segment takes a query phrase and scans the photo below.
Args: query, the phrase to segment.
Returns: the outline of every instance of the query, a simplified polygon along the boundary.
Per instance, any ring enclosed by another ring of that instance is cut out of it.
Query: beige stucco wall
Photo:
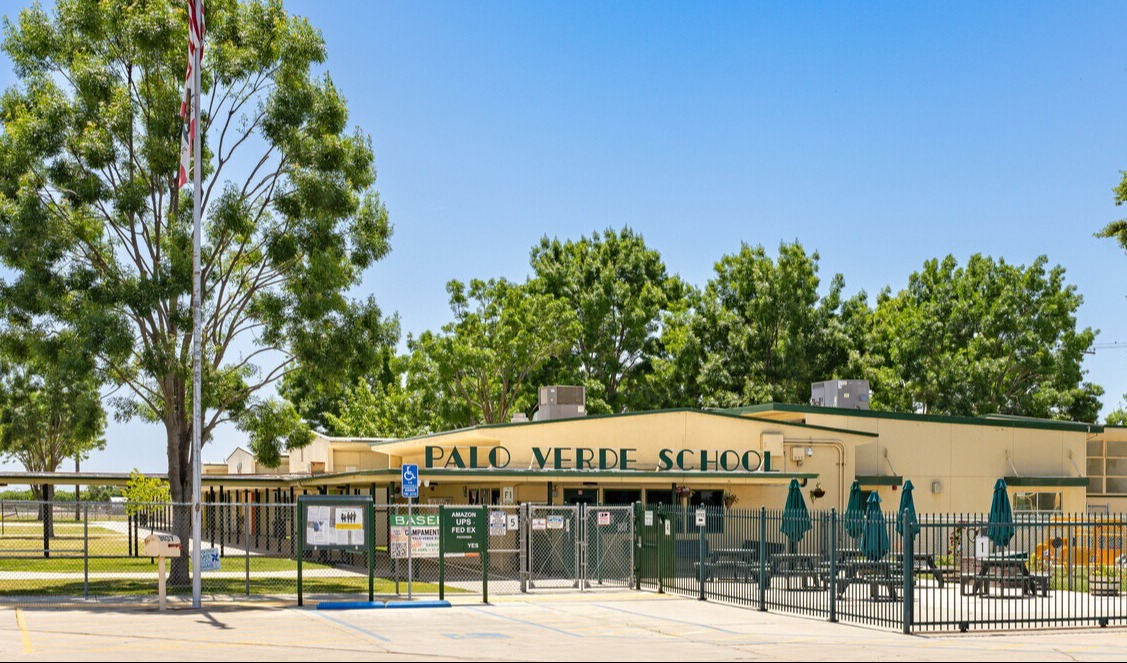
[[[424,449],[427,444],[443,448],[444,456],[435,466],[441,468],[449,461],[450,445],[456,445],[464,463],[470,463],[469,448],[476,444],[479,470],[488,464],[488,451],[496,445],[509,451],[508,469],[540,467],[532,449],[565,449],[564,466],[572,469],[577,463],[577,447],[595,450],[594,462],[597,467],[599,449],[611,449],[610,460],[623,449],[630,449],[631,469],[639,473],[625,472],[618,476],[586,477],[583,472],[521,481],[505,478],[484,485],[481,474],[467,479],[471,486],[515,486],[515,502],[549,500],[544,481],[551,481],[558,494],[551,499],[558,503],[567,489],[597,489],[635,488],[667,491],[677,484],[685,483],[697,490],[730,490],[738,496],[740,508],[778,507],[785,501],[786,483],[761,473],[748,473],[741,468],[718,477],[695,477],[702,449],[706,450],[711,464],[726,450],[764,452],[766,446],[772,450],[772,470],[790,473],[813,473],[820,476],[805,488],[812,491],[819,483],[827,495],[812,505],[817,508],[843,507],[848,492],[855,445],[868,443],[869,438],[771,421],[763,421],[689,411],[669,411],[630,416],[592,418],[485,428],[469,433],[455,433],[421,440],[415,447],[402,453],[401,463],[419,463],[424,479],[427,473]],[[672,467],[654,476],[660,469],[659,450],[693,451],[685,457],[688,472]],[[792,453],[794,448],[804,450],[797,461]],[[549,456],[545,467],[552,470],[554,455]],[[390,466],[399,466],[394,456]],[[729,463],[737,457],[728,454]]]
[[[311,463],[316,462],[325,463],[325,473],[335,472],[332,455],[332,441],[328,438],[316,435],[311,443],[305,447],[291,451],[289,455],[289,473],[306,473],[310,472]]]
[[[1088,434],[1083,431],[1049,430],[1039,428],[871,417],[828,416],[812,413],[807,416],[807,422],[830,426],[869,430],[881,435],[875,443],[857,448],[856,475],[901,476],[915,485],[914,497],[918,510],[926,512],[983,512],[988,510],[994,484],[998,478],[1009,476],[1030,477],[1076,477],[1078,468],[1083,468]],[[1085,511],[1086,489],[1081,486],[1011,486],[1008,492],[1061,492],[1063,511]],[[898,491],[882,486],[878,491],[886,504],[890,498],[899,501]],[[934,482],[938,482],[938,492],[933,491]]]
[[[336,472],[347,472],[367,470],[384,469],[389,467],[387,455],[375,453],[369,450],[344,450],[332,449],[333,463]]]
[[[227,470],[227,474],[251,474],[255,473],[255,459],[254,455],[240,447],[230,454],[226,460]]]

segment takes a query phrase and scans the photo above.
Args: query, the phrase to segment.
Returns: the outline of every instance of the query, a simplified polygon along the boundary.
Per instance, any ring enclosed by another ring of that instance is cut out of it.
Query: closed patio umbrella
[[[1010,502],[1007,491],[1007,483],[1000,477],[995,483],[992,502],[988,516],[987,536],[996,547],[1005,547],[1012,539],[1016,531],[1013,522],[1013,516]]]
[[[903,514],[907,510],[910,529],[913,537],[917,535],[920,530],[914,502],[913,494],[914,486],[909,479],[903,484],[899,507],[896,514],[896,530],[899,535],[903,536]]]
[[[890,544],[886,526],[886,521],[880,507],[881,499],[877,493],[873,492],[869,496],[866,506],[860,544],[860,553],[866,558],[873,561],[881,559],[890,550]]]
[[[851,486],[846,510],[843,517],[843,525],[845,533],[852,538],[856,539],[860,537],[862,532],[864,517],[864,507],[861,488],[858,480],[854,481]]]
[[[790,541],[792,545],[801,541],[805,534],[812,528],[811,519],[798,482],[795,478],[790,482],[782,519],[780,530]]]

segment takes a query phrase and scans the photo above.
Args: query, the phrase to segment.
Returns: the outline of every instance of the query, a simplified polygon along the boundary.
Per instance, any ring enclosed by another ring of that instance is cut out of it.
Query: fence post
[[[906,508],[900,515],[903,541],[902,545],[903,555],[903,633],[910,634],[912,625],[914,599],[913,594],[914,584],[913,580],[914,560],[913,544],[914,540],[910,518],[910,513]]]
[[[250,554],[249,549],[250,545],[249,526],[249,504],[244,502],[244,522],[247,526],[244,528],[245,552],[245,586],[246,596],[250,598]]]
[[[836,610],[837,604],[837,551],[838,545],[837,540],[837,515],[836,508],[832,508],[830,514],[830,553],[829,598],[830,611],[829,618],[829,622],[838,622]]]
[[[527,593],[528,571],[530,567],[529,560],[529,547],[528,536],[530,529],[528,518],[528,503],[523,503],[519,505],[519,524],[518,533],[520,589],[520,593]]]
[[[581,503],[575,506],[575,526],[573,534],[575,543],[574,548],[575,582],[581,593],[584,589],[585,576],[582,570],[582,549],[584,533],[585,515],[584,509],[585,505]]]
[[[482,515],[481,521],[485,526],[481,528],[480,537],[482,567],[483,579],[483,603],[488,605],[488,582],[489,562],[488,539],[489,534],[488,525],[488,506],[483,504],[481,507]]]
[[[633,518],[630,519],[630,577],[637,578],[638,582],[638,589],[641,590],[641,578],[638,574],[638,550],[635,545],[635,541],[638,537],[638,510],[639,502],[635,502],[635,507],[633,507]]]
[[[702,526],[698,526],[699,533],[698,556],[699,560],[698,565],[698,579],[699,593],[698,600],[705,601],[705,573],[706,567],[705,552],[706,538],[705,533],[706,527]]]
[[[438,561],[439,579],[439,601],[444,600],[445,594],[445,533],[447,526],[444,505],[440,503],[439,508],[439,557]]]
[[[398,598],[401,592],[400,585],[400,576],[401,572],[400,565],[400,557],[394,557],[393,562],[395,581],[395,594]],[[398,516],[398,505],[392,505],[392,509],[389,509],[389,522],[393,524]],[[389,553],[391,549],[389,536]]]
[[[304,550],[304,537],[305,533],[303,524],[304,516],[302,508],[303,504],[299,502],[294,505],[294,527],[295,553],[297,564],[297,603],[299,607],[303,605],[303,578],[302,578]]]
[[[761,505],[758,548],[759,572],[758,584],[759,594],[759,611],[766,611],[766,585],[768,576],[766,567],[768,563],[766,552],[766,537],[767,533],[766,520],[766,507]]]
[[[219,533],[220,553],[221,557],[225,555],[226,530],[230,528],[223,527],[229,523],[224,522],[229,518],[229,508],[225,508],[226,504],[220,504],[218,507],[223,515],[219,519]]]
[[[85,516],[83,520],[83,549],[84,571],[84,598],[89,600],[89,534],[88,530],[89,520],[89,503],[84,503],[83,508]]]

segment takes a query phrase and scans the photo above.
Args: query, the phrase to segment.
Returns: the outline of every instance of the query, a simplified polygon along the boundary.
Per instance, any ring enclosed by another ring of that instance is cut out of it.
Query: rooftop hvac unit
[[[585,416],[585,389],[581,386],[547,386],[539,388],[539,402],[538,407],[533,416],[533,421],[540,421],[581,417]]]
[[[865,410],[869,409],[870,388],[867,380],[832,380],[812,383],[810,404],[815,406]]]
[[[548,405],[585,405],[585,388],[581,386],[546,386],[539,389],[539,405],[542,407]]]

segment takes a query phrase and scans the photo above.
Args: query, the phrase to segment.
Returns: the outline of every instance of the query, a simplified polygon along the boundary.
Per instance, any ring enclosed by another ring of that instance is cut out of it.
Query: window
[[[1092,494],[1127,494],[1127,441],[1089,441],[1087,445],[1088,456],[1086,466],[1089,482],[1087,493]]]
[[[1062,498],[1060,492],[1015,492],[1013,506],[1015,511],[1019,511],[1028,512],[1032,511],[1041,512],[1061,512],[1062,508]]]

